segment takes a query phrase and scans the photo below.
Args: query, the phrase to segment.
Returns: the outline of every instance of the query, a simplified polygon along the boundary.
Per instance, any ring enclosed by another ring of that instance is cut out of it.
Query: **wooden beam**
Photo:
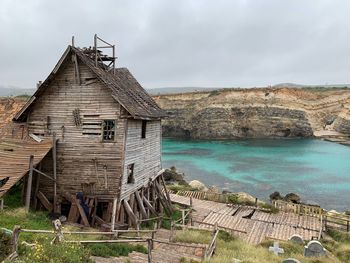
[[[57,163],[56,152],[57,154],[56,147],[56,134],[54,131],[52,139],[53,141],[52,155],[53,161],[53,170],[54,188],[54,196],[53,209],[56,214],[57,210]]]
[[[41,191],[38,191],[37,197],[40,201],[43,206],[50,212],[53,210],[53,206],[46,197]]]
[[[116,218],[117,206],[118,201],[117,198],[114,198],[113,203],[112,215],[111,220],[111,231],[113,231],[115,227]]]
[[[159,185],[158,182],[155,181],[156,191],[157,189],[158,194],[158,198],[162,205],[166,211],[167,214],[170,215],[172,214],[172,210],[169,206],[169,205],[166,200],[166,199],[163,194]]]
[[[163,176],[163,174],[161,174],[160,177],[162,183],[164,188],[164,190],[166,194],[167,199],[169,206],[171,212],[173,212],[171,200],[170,196],[165,183]]]
[[[67,221],[70,222],[77,223],[77,221],[79,217],[79,213],[78,208],[75,202],[74,202],[70,204],[72,205],[71,206],[68,216]]]
[[[151,204],[144,195],[143,200],[143,201],[149,209],[150,212],[154,215],[158,216],[158,214],[155,209]]]
[[[33,168],[34,157],[35,156],[31,155],[29,161],[29,171],[27,185],[26,193],[25,206],[25,210],[28,214],[29,211],[30,205],[31,194],[32,186]]]
[[[75,199],[75,202],[78,208],[78,210],[79,212],[84,226],[90,226],[90,225],[87,218],[84,210],[80,204],[80,201],[77,199]]]
[[[137,221],[138,221],[136,216],[133,212],[128,202],[124,200],[123,201],[123,205],[127,214],[128,214],[129,219],[131,220],[133,225],[134,225],[136,229],[138,224]]]
[[[39,190],[40,180],[41,175],[38,173],[37,172],[36,179],[36,184],[34,192],[34,202],[33,206],[35,210],[37,207],[37,199],[38,201],[37,195]],[[41,162],[40,165],[41,167]]]
[[[142,215],[144,219],[148,218],[148,216],[144,206],[142,200],[138,191],[135,191],[136,201],[137,199],[138,206]]]

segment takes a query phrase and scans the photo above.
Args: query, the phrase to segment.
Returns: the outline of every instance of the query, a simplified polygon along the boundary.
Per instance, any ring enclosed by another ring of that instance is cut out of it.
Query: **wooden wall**
[[[161,169],[161,121],[147,121],[146,134],[146,138],[141,138],[141,134],[142,120],[130,120],[129,118],[127,125],[127,131],[125,155],[124,174],[123,172],[122,186],[121,199],[128,199],[131,193],[142,186],[146,186],[149,181],[149,178],[156,176]],[[134,172],[135,182],[131,184],[127,184],[127,165],[134,163]]]
[[[74,63],[68,60],[60,69],[55,78],[38,99],[31,110],[27,121],[29,132],[49,136],[55,132],[58,140],[57,149],[57,165],[58,195],[61,188],[73,194],[79,191],[89,192],[89,188],[94,184],[95,192],[100,198],[110,199],[119,195],[121,174],[123,162],[123,153],[126,119],[120,119],[120,105],[111,97],[111,91],[97,80],[93,72],[85,66],[78,62],[81,84],[77,85]],[[101,132],[102,128],[101,124],[103,119],[111,119],[116,120],[116,134],[114,142],[102,142],[102,135],[92,135]],[[43,180],[40,185],[40,189],[51,199],[53,194],[52,182],[48,180]],[[49,156],[43,163],[43,170],[52,175],[52,165]],[[81,125],[76,126],[72,112],[79,108]]]

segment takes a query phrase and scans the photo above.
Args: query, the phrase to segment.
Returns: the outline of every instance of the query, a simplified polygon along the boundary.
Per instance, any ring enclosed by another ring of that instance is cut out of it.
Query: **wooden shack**
[[[26,140],[35,140],[37,144],[51,142],[50,151],[44,151],[45,157],[32,161],[32,171],[29,165],[26,187],[31,206],[43,206],[59,214],[65,214],[69,221],[80,222],[86,225],[111,222],[111,227],[128,224],[136,227],[140,220],[156,216],[164,210],[171,211],[170,204],[163,186],[161,160],[161,119],[166,113],[160,108],[126,68],[115,68],[114,47],[96,36],[93,48],[80,48],[70,45],[65,51],[50,75],[43,81],[28,102],[14,117],[14,122],[26,126]],[[113,56],[104,55],[96,42],[101,40],[113,49]]]

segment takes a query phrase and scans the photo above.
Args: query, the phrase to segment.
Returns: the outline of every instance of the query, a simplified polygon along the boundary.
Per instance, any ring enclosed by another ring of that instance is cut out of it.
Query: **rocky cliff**
[[[311,89],[289,88],[254,88],[252,89],[225,89],[206,92],[198,92],[160,95],[154,97],[158,104],[168,112],[169,116],[163,123],[163,135],[171,137],[183,137],[201,139],[217,139],[240,138],[286,137],[337,136],[348,136],[350,132],[350,89]]]

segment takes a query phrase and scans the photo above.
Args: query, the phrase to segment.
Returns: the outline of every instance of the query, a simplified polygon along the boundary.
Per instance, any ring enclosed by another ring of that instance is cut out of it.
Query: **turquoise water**
[[[292,192],[298,193],[304,202],[317,203],[327,209],[335,209],[341,211],[350,209],[350,147],[334,143],[319,140],[309,139],[254,139],[230,141],[202,141],[167,139],[163,139],[163,152],[162,157],[163,167],[175,166],[179,171],[184,172],[187,180],[197,179],[208,185],[217,185],[222,189],[247,192],[259,198],[267,200],[269,195],[275,191],[285,194]]]

